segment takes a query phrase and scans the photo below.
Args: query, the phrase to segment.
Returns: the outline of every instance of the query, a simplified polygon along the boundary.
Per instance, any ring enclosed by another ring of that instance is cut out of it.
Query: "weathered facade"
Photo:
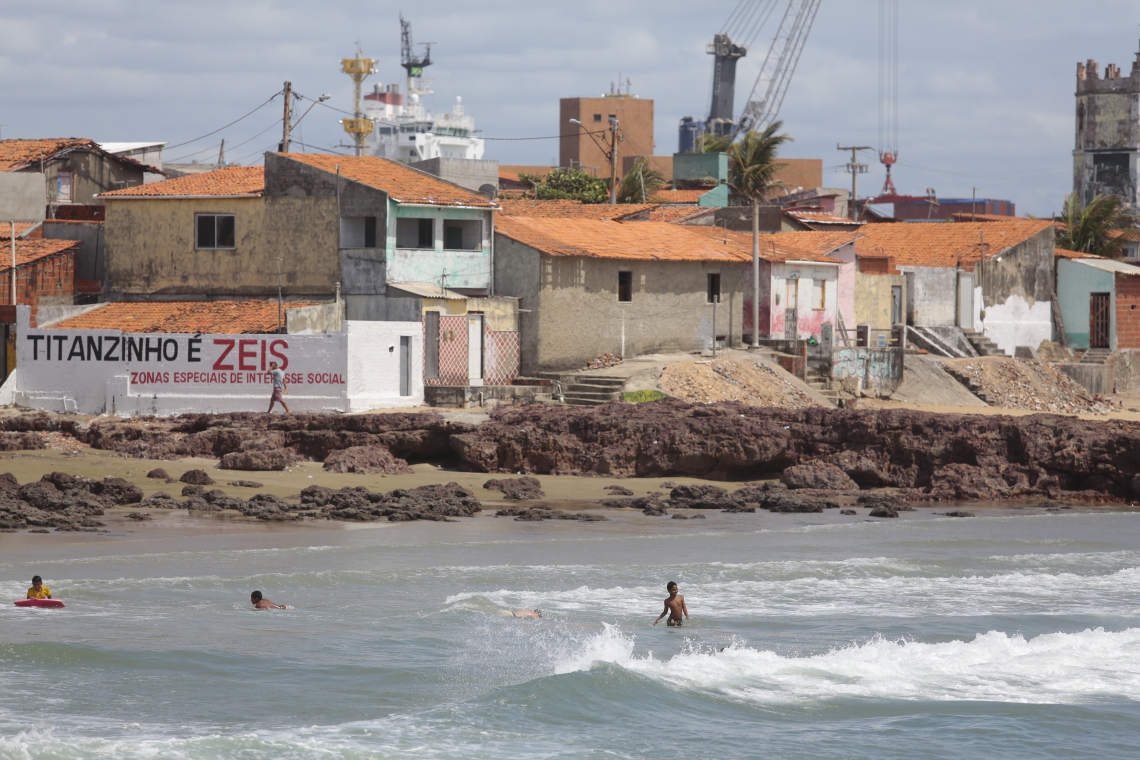
[[[659,352],[710,349],[714,335],[722,342],[739,342],[743,315],[742,254],[735,247],[683,227],[655,222],[618,222],[597,220],[512,218],[500,220],[495,247],[495,292],[519,298],[522,374],[575,369],[604,353],[627,356]]]
[[[124,156],[118,156],[107,152],[92,140],[81,138],[53,138],[54,139],[6,140],[0,141],[0,171],[36,172],[44,174],[48,216],[53,218],[58,207],[75,204],[86,205],[100,205],[99,193],[122,188],[143,185],[147,174],[161,175],[161,171]]]
[[[1140,268],[1112,260],[1091,257],[1074,259],[1062,256],[1057,259],[1057,295],[1067,342],[1070,347],[1081,349],[1106,349],[1111,351],[1140,349]]]
[[[279,283],[285,298],[333,298],[339,284],[349,320],[384,320],[392,318],[385,300],[388,282],[427,282],[468,293],[486,294],[490,288],[492,203],[484,197],[383,158],[266,153],[265,169],[239,166],[104,195],[108,213],[106,227],[109,290],[115,299],[173,298],[276,297]]]
[[[1137,186],[1140,181],[1140,53],[1137,53],[1128,76],[1122,76],[1121,69],[1113,63],[1106,66],[1103,78],[1096,60],[1077,64],[1075,104],[1075,131],[1073,189],[1083,205],[1099,194],[1118,195],[1134,206],[1137,202]]]

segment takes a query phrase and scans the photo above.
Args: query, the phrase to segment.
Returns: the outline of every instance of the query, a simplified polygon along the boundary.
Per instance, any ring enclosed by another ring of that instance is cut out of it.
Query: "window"
[[[235,249],[235,214],[197,214],[196,219],[196,249]]]
[[[722,276],[718,273],[709,273],[707,276],[707,303],[719,303],[721,296],[721,284],[720,277]]]
[[[341,217],[341,248],[377,248],[377,237],[376,233],[377,219],[374,215],[367,217]]]
[[[479,250],[482,246],[482,224],[480,220],[444,220],[444,248],[450,250]]]
[[[618,276],[618,302],[632,302],[632,285],[633,283],[631,271],[619,271]]]
[[[397,248],[430,249],[435,249],[434,232],[434,224],[432,219],[397,219]]]
[[[822,310],[826,308],[826,282],[823,280],[813,280],[813,289],[812,293],[813,299],[813,309]]]
[[[73,172],[66,170],[62,170],[57,173],[57,189],[56,202],[61,203],[69,203],[73,202]]]
[[[601,122],[602,118],[601,114],[594,114],[593,117],[593,121],[596,122]]]

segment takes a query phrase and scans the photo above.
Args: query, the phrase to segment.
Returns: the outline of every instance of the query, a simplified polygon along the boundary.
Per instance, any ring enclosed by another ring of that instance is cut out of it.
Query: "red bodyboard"
[[[19,607],[64,608],[64,603],[58,600],[52,599],[26,599],[14,601],[14,604]]]

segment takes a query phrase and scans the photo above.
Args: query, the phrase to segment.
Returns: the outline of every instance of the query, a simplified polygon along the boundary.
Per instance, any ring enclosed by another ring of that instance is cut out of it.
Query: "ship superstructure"
[[[375,126],[368,138],[367,153],[408,163],[440,157],[451,158],[482,159],[485,142],[476,136],[474,119],[465,113],[461,98],[457,97],[452,111],[440,114],[429,111],[424,104],[424,96],[433,94],[432,81],[423,76],[424,69],[431,64],[431,43],[425,43],[426,53],[420,58],[413,54],[410,23],[401,16],[402,46],[402,65],[406,71],[406,100],[399,84],[375,84],[371,92],[363,96],[363,110],[365,117],[373,121]]]

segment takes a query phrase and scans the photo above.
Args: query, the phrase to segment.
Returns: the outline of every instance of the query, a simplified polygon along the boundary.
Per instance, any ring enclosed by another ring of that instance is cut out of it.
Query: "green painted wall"
[[[490,288],[491,252],[490,236],[492,221],[491,211],[480,209],[402,205],[389,199],[389,226],[386,246],[387,282],[430,282],[449,288],[472,289],[486,289]],[[443,249],[442,224],[439,220],[483,220],[483,238],[480,250],[460,251]],[[398,218],[436,219],[435,250],[409,249],[398,249],[396,245],[396,222]]]
[[[703,207],[724,207],[728,206],[729,198],[729,187],[725,184],[720,184],[698,198],[698,206]]]
[[[1115,301],[1113,274],[1081,263],[1077,260],[1059,259],[1057,265],[1057,293],[1066,337],[1071,348],[1088,348],[1090,340],[1090,295],[1095,292],[1104,293],[1113,293],[1113,301]],[[1115,303],[1111,303],[1110,328],[1111,343],[1115,348]]]

